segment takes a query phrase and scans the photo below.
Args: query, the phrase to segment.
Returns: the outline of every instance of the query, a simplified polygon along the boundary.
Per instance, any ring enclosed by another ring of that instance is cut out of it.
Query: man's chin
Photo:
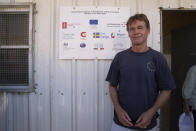
[[[142,45],[142,43],[132,43],[132,45],[138,46]]]

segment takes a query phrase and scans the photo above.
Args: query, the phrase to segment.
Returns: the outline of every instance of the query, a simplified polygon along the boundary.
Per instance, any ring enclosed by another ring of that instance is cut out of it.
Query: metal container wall
[[[112,122],[113,112],[113,108],[107,87],[108,83],[104,81],[110,65],[111,60],[100,60],[96,59],[90,60],[78,60],[74,59],[70,60],[62,60],[58,59],[58,38],[59,34],[58,32],[59,10],[60,6],[105,6],[130,7],[132,14],[139,12],[140,13],[145,13],[149,17],[151,25],[151,33],[148,40],[149,46],[156,50],[160,50],[160,20],[159,7],[172,8],[184,7],[189,8],[196,8],[196,0],[0,0],[0,2],[6,2],[10,3],[15,2],[32,2],[36,3],[37,14],[35,16],[35,72],[36,93],[0,93],[0,131],[109,131]]]

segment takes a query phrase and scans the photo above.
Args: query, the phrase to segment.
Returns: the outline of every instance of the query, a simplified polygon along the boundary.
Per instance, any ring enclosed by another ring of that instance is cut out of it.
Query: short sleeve
[[[175,83],[171,73],[169,67],[165,58],[162,54],[160,54],[157,59],[156,62],[157,60],[156,65],[156,78],[159,90],[171,90],[175,88]]]
[[[107,80],[109,82],[111,86],[116,87],[118,86],[119,80],[120,71],[119,66],[119,60],[118,53],[113,60],[110,66],[110,68],[106,78],[106,82]]]

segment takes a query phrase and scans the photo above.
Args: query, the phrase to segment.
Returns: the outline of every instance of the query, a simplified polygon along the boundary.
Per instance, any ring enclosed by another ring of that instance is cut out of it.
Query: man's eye
[[[134,29],[135,28],[130,28],[129,31],[133,31]]]

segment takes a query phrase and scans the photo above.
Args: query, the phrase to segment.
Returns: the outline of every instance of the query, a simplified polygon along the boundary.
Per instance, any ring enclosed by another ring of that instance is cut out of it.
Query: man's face
[[[147,44],[147,38],[150,32],[150,29],[147,29],[146,25],[144,21],[136,20],[130,25],[128,25],[128,33],[132,43],[132,45],[142,45]]]

